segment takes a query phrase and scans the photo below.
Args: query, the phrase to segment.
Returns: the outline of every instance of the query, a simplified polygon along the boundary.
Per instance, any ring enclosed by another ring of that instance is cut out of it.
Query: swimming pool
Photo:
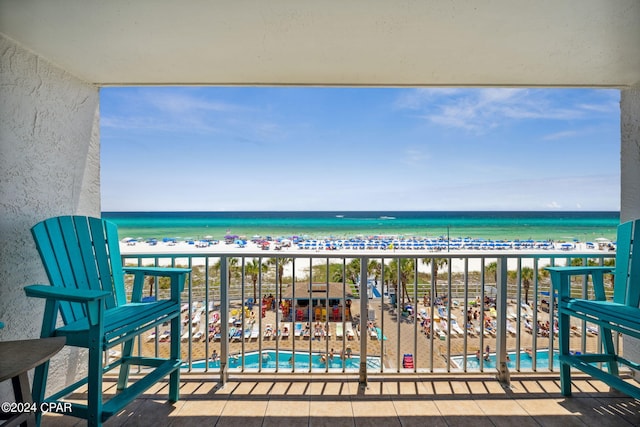
[[[536,369],[547,369],[549,362],[549,349],[543,349],[536,352]],[[523,350],[519,354],[521,370],[531,370],[533,365],[533,358]],[[475,354],[467,355],[467,369],[472,370],[480,369],[480,361],[477,359]],[[483,365],[485,369],[496,368],[496,357],[495,353],[491,353],[489,359],[490,360],[484,360]],[[508,368],[514,370],[516,369],[516,357],[518,357],[518,353],[514,352],[508,352],[510,360],[506,363]],[[464,357],[462,356],[451,357],[452,363],[453,361],[458,368],[462,368]],[[553,368],[558,369],[559,367],[558,352],[554,350],[553,357]]]
[[[275,350],[264,350],[261,352],[246,352],[244,358],[244,365],[245,369],[275,369],[277,364],[278,369],[292,369],[292,364],[295,364],[295,370],[301,370],[316,369],[325,369],[327,365],[323,362],[321,353],[296,352],[294,355],[291,351],[282,350],[277,353],[277,361]],[[360,362],[359,356],[353,356],[342,361],[337,353],[333,359],[328,360],[328,369],[342,369],[344,364],[344,368],[358,370]],[[240,369],[242,366],[242,360],[241,356],[229,356],[228,369]],[[380,362],[379,357],[367,357],[367,369],[380,369]],[[204,369],[206,365],[207,361],[201,360],[192,363],[192,369]],[[208,360],[208,369],[220,369],[220,360],[214,361]],[[183,364],[182,369],[188,368],[188,364]]]

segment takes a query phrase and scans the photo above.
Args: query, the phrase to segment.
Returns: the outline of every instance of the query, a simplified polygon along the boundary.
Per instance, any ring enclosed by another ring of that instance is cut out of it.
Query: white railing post
[[[498,372],[498,380],[507,385],[510,383],[510,374],[507,365],[507,332],[506,328],[507,306],[507,257],[497,257],[497,286],[496,307],[497,319],[496,364]]]
[[[360,300],[360,358],[359,381],[359,385],[363,388],[367,386],[367,359],[368,329],[368,308],[367,269],[368,259],[364,257],[360,259],[360,290],[359,294]]]
[[[220,381],[222,387],[228,382],[228,373],[227,369],[229,354],[229,336],[228,331],[229,319],[229,301],[228,264],[226,255],[220,258],[220,332],[220,343],[221,347],[220,362]]]

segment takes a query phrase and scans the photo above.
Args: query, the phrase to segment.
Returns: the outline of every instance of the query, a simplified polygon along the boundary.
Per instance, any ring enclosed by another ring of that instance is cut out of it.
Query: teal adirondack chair
[[[36,368],[33,386],[33,402],[56,402],[86,384],[88,398],[86,404],[73,404],[70,415],[87,419],[89,425],[97,426],[119,411],[152,385],[169,375],[169,400],[176,402],[179,396],[180,342],[180,297],[189,269],[143,267],[123,268],[119,247],[118,234],[115,224],[96,218],[76,216],[64,216],[48,219],[33,226],[32,233],[51,285],[33,285],[24,287],[27,296],[46,299],[41,337],[65,336],[67,345],[88,348],[88,376],[45,399],[45,392],[49,361]],[[141,333],[169,321],[171,325],[170,355],[168,359],[133,356],[134,339]],[[171,286],[169,298],[150,302],[142,302],[142,293],[145,276],[169,277]],[[119,366],[117,393],[109,400],[103,402],[103,374]],[[114,362],[103,364],[105,351],[122,344],[121,358]],[[143,369],[144,376],[129,385],[130,365],[154,368],[150,370]],[[127,301],[124,277],[126,273],[134,276],[131,298]],[[62,319],[62,323],[57,323],[59,313]]]
[[[571,367],[576,368],[620,391],[636,398],[640,398],[640,388],[631,381],[625,381],[619,374],[619,364],[640,370],[640,364],[625,358],[618,352],[613,340],[612,331],[640,339],[640,228],[640,219],[619,224],[617,235],[617,247],[615,267],[549,267],[553,288],[558,291],[558,314],[561,392],[566,396],[571,396]],[[570,340],[571,330],[570,317],[575,317],[597,325],[602,347],[600,352],[580,354],[570,351]],[[583,276],[592,278],[594,299],[589,300],[582,297],[582,291],[578,289],[571,290],[571,276]],[[613,300],[606,300],[603,276],[608,273],[615,273]]]

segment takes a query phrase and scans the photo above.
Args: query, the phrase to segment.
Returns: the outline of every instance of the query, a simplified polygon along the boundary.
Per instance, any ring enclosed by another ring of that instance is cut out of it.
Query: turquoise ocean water
[[[393,212],[383,211],[333,212],[324,211],[320,212],[103,212],[103,217],[118,224],[120,237],[197,239],[204,238],[222,239],[226,234],[233,234],[250,238],[255,235],[276,237],[305,236],[317,238],[329,237],[344,238],[388,235],[410,237],[437,237],[441,236],[481,238],[490,239],[576,241],[587,242],[602,237],[615,240],[616,227],[619,222],[619,212],[447,212]]]

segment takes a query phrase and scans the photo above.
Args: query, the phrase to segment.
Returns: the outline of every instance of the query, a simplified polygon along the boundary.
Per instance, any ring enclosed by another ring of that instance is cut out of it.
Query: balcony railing
[[[544,268],[549,265],[582,264],[603,264],[616,254],[602,251],[577,252],[541,251],[536,253],[520,251],[445,252],[359,251],[338,254],[332,251],[303,252],[199,252],[191,253],[150,253],[122,254],[126,265],[188,266],[193,269],[184,292],[182,350],[185,371],[211,372],[225,382],[229,372],[284,373],[322,373],[353,372],[366,382],[367,375],[382,373],[445,373],[497,372],[499,378],[508,381],[510,372],[557,371],[554,354],[557,347],[554,310],[555,298]],[[584,321],[575,325],[571,345],[574,350],[583,352],[598,345],[597,331]],[[169,351],[163,329],[159,328],[138,340],[137,352],[152,355]],[[146,297],[163,298],[165,283],[148,282]],[[583,284],[576,292],[589,292]]]

